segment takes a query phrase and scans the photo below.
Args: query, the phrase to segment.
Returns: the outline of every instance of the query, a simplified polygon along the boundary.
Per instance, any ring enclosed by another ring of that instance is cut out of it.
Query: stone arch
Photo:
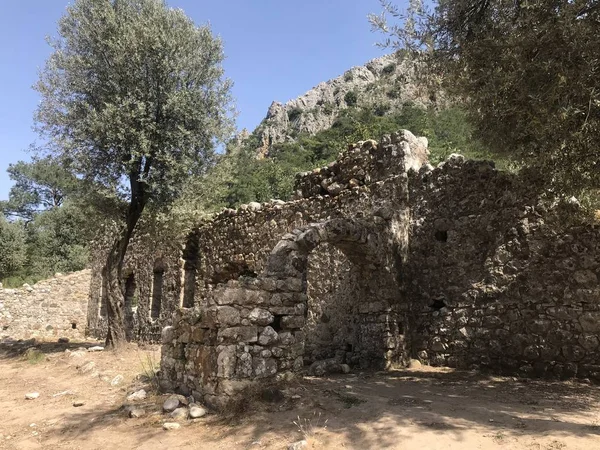
[[[321,245],[328,244],[340,250],[350,262],[354,283],[346,294],[352,296],[346,303],[346,317],[340,317],[340,323],[346,321],[349,335],[339,337],[326,352],[341,364],[349,363],[365,368],[369,367],[382,368],[406,359],[405,350],[398,340],[403,338],[397,332],[404,327],[395,309],[394,298],[398,293],[395,274],[381,257],[388,242],[388,235],[386,227],[374,220],[360,219],[332,219],[324,222],[309,225],[284,236],[270,254],[263,277],[274,279],[276,285],[282,286],[282,291],[289,290],[289,295],[299,299],[296,309],[304,312],[304,321],[283,316],[279,317],[277,308],[271,309],[277,323],[303,325],[297,327],[304,331],[307,325],[306,320],[310,302],[307,293],[307,271],[309,256]],[[309,333],[299,333],[303,338],[303,357],[308,356],[304,354],[304,345],[314,337]],[[343,334],[342,328],[337,329]]]
[[[369,239],[369,235],[373,236],[374,228],[365,221],[357,219],[332,219],[318,223],[314,223],[285,235],[273,249],[266,264],[265,275],[271,277],[280,278],[301,277],[305,275],[308,255],[321,243],[329,243],[334,245],[345,253],[351,261],[361,264],[365,261],[372,262],[377,259],[367,245]]]

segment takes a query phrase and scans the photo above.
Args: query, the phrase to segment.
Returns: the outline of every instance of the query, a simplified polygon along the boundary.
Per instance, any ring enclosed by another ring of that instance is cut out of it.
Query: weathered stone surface
[[[178,420],[185,420],[188,418],[189,412],[187,407],[179,407],[174,410],[169,414],[173,419]]]
[[[273,344],[277,342],[279,335],[272,327],[268,326],[264,328],[259,337],[258,342],[260,345],[267,346]]]
[[[91,273],[90,269],[38,282],[33,286],[26,285],[18,289],[4,289],[0,286],[0,337],[9,336],[14,339],[27,339],[32,337],[55,340],[60,337],[63,343],[65,339],[81,340],[85,337],[86,329],[89,291]]]
[[[248,316],[248,319],[251,323],[263,326],[268,325],[273,322],[274,316],[271,312],[261,308],[254,308]]]
[[[146,415],[146,411],[144,409],[140,408],[134,408],[129,410],[129,414],[128,414],[130,418],[140,418],[145,416]]]
[[[146,399],[147,396],[147,392],[143,389],[136,391],[126,397],[128,401],[138,401]]]
[[[207,410],[203,407],[199,405],[191,404],[189,410],[189,414],[190,418],[194,419],[203,417],[207,414]]]
[[[178,396],[173,395],[173,396],[168,397],[163,404],[163,411],[170,413],[172,412],[180,406],[180,401],[178,397]]]
[[[302,441],[298,441],[289,445],[288,446],[288,450],[302,450],[308,448],[308,442],[305,440],[300,440]]]

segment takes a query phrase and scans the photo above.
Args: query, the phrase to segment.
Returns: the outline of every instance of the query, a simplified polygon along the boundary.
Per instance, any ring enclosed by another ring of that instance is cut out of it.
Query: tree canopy
[[[24,265],[26,261],[25,230],[21,222],[10,223],[0,214],[0,279],[21,269]]]
[[[147,205],[159,209],[176,199],[187,180],[204,172],[212,159],[216,141],[226,135],[230,124],[230,82],[225,78],[221,64],[224,58],[221,40],[213,36],[208,26],[196,26],[182,10],[169,8],[163,0],[75,0],[58,24],[59,38],[49,41],[54,50],[47,61],[36,87],[42,98],[36,117],[38,129],[48,141],[48,151],[55,157],[69,162],[71,168],[89,188],[83,192],[93,193],[89,199],[102,206],[102,198],[120,199],[123,203],[122,227],[107,258],[109,331],[107,341],[108,345],[117,345],[124,340],[123,317],[123,282],[121,272],[124,256],[136,226]]]
[[[63,165],[49,157],[35,158],[30,162],[21,161],[10,165],[7,171],[11,180],[15,183],[9,193],[9,201],[0,202],[1,208],[5,215],[31,221],[36,213],[61,206],[68,192],[73,190],[77,180]]]
[[[370,17],[374,27],[388,34],[384,44],[414,52],[424,59],[428,74],[428,81],[450,93],[465,106],[479,138],[491,149],[520,158],[530,166],[537,168],[547,182],[562,190],[577,192],[581,188],[600,188],[600,160],[597,155],[600,144],[600,32],[600,4],[595,0],[439,0],[429,9],[414,0],[405,12],[386,0],[382,2],[391,21],[384,15]]]

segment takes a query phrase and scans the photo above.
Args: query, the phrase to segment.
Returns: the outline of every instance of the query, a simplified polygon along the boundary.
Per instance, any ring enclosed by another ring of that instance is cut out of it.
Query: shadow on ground
[[[285,391],[286,399],[278,403],[254,403],[247,412],[232,421],[213,416],[202,423],[186,425],[176,432],[167,433],[160,428],[161,416],[136,422],[132,419],[124,419],[125,413],[117,408],[62,417],[61,426],[53,431],[58,436],[84,440],[97,429],[109,430],[114,427],[134,427],[139,431],[131,436],[137,445],[152,442],[166,444],[172,441],[192,447],[199,444],[220,446],[231,441],[233,448],[249,448],[254,444],[256,448],[285,448],[284,444],[303,438],[298,421],[318,437],[319,448],[338,448],[343,441],[346,448],[409,448],[399,445],[427,436],[460,443],[479,439],[499,444],[506,439],[518,440],[575,438],[600,439],[600,387],[577,382],[532,380],[487,376],[473,372],[428,370],[401,370],[379,373],[369,373],[320,379],[306,378],[298,381]],[[553,446],[539,446],[543,449]]]
[[[0,340],[0,360],[21,359],[30,348],[34,348],[47,355],[65,352],[67,349],[72,351],[83,348],[84,349],[99,345],[103,346],[104,342],[92,342],[88,341],[84,342],[71,342],[65,343],[38,341],[34,339],[22,340],[2,339],[4,340]]]

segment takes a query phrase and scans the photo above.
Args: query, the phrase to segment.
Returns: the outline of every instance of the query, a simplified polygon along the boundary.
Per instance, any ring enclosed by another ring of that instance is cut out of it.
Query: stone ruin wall
[[[421,172],[410,179],[412,213],[411,234],[406,272],[406,294],[410,301],[414,334],[410,337],[413,356],[427,363],[454,367],[492,369],[497,372],[527,376],[546,376],[559,378],[580,377],[600,380],[600,288],[598,281],[600,262],[600,227],[587,224],[569,226],[549,200],[542,200],[525,179],[496,171],[490,163],[466,161],[457,156],[431,172]]]
[[[397,275],[395,248],[403,246],[406,233],[401,224],[406,213],[407,185],[406,165],[421,165],[426,158],[426,144],[409,133],[399,133],[382,145],[370,141],[344,152],[336,163],[300,176],[297,182],[299,199],[288,203],[250,204],[236,211],[226,210],[198,231],[200,264],[198,279],[206,282],[196,304],[198,309],[177,311],[172,326],[164,331],[161,375],[166,388],[175,388],[186,394],[191,393],[214,405],[238,391],[251,380],[284,376],[316,361],[328,360],[335,366],[386,367],[393,363],[402,364],[408,359],[404,337],[408,303],[401,301]]]
[[[185,239],[170,236],[163,231],[138,233],[130,244],[124,263],[123,273],[125,292],[125,325],[127,338],[132,341],[149,342],[159,342],[162,329],[171,323],[171,317],[174,311],[181,306],[182,284],[182,251],[185,247]],[[87,315],[88,335],[99,339],[105,339],[107,331],[106,301],[107,289],[104,271],[108,245],[102,245],[92,259],[92,277],[88,288],[89,300]]]
[[[0,338],[51,340],[55,341],[59,338],[68,338],[74,340],[82,340],[85,336],[88,298],[91,274],[90,269],[63,275],[58,274],[51,279],[40,281],[32,286],[26,285],[20,288],[12,289],[0,288]]]
[[[600,378],[600,300],[597,280],[600,261],[599,229],[589,225],[569,226],[558,216],[556,202],[536,193],[525,178],[497,171],[490,162],[466,161],[455,155],[435,168],[425,163],[424,142],[402,132],[377,144],[370,141],[342,153],[334,164],[297,177],[297,201],[245,205],[237,210],[226,210],[200,226],[186,239],[136,242],[129,265],[136,273],[140,293],[134,333],[136,339],[155,340],[164,325],[161,370],[162,387],[193,395],[219,407],[254,381],[282,378],[308,368],[312,372],[403,365],[412,357],[428,364],[537,376]],[[156,255],[168,262],[160,320],[149,320]]]

